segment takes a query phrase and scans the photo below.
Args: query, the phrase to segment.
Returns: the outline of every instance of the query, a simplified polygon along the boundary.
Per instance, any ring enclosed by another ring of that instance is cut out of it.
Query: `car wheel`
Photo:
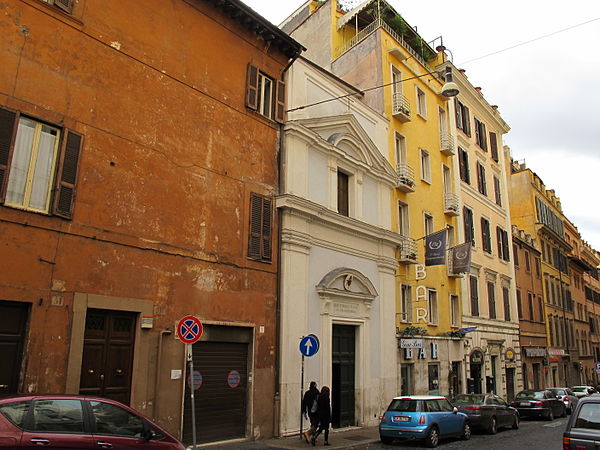
[[[552,421],[554,420],[554,414],[552,409],[550,408],[548,413],[546,417],[547,420]]]
[[[492,416],[488,430],[488,433],[491,434],[496,434],[497,432],[497,421],[495,416]]]
[[[439,432],[438,428],[435,425],[431,427],[429,432],[425,439],[425,445],[430,448],[432,448],[437,447],[437,446],[439,442]]]
[[[380,434],[380,439],[383,444],[392,444],[393,440],[393,438],[391,437],[381,436]]]
[[[514,429],[518,429],[519,428],[519,424],[520,420],[518,415],[515,415],[514,421],[512,425],[513,430]]]
[[[471,428],[469,422],[465,421],[464,425],[463,426],[463,431],[461,437],[462,440],[469,440],[471,436]]]

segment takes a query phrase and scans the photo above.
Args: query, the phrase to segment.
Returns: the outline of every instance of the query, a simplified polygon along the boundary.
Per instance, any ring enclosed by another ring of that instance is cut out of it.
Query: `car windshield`
[[[515,398],[528,398],[543,399],[544,397],[544,391],[540,391],[526,390],[528,391],[523,391],[517,394]]]
[[[591,429],[600,430],[600,403],[587,403],[582,405],[577,418],[573,427],[576,428],[584,428]]]
[[[571,389],[575,392],[586,392],[587,390],[587,388],[583,387],[574,387]]]
[[[459,395],[454,398],[453,403],[456,404],[482,404],[484,400],[484,396],[480,395]]]
[[[388,411],[407,412],[417,412],[418,404],[418,400],[406,399],[394,399],[388,408]]]

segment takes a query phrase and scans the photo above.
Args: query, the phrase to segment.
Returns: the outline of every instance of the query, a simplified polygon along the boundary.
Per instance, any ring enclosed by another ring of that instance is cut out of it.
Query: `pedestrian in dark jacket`
[[[314,447],[316,445],[316,441],[320,433],[324,431],[324,438],[325,440],[324,445],[330,445],[328,441],[329,431],[329,425],[331,421],[330,390],[327,386],[323,386],[317,400],[318,429],[312,437],[311,442]]]
[[[317,408],[317,401],[319,394],[316,382],[311,381],[309,389],[305,393],[303,397],[301,413],[306,418],[310,420],[310,427],[308,431],[303,433],[303,434],[308,444],[315,433],[318,425]]]

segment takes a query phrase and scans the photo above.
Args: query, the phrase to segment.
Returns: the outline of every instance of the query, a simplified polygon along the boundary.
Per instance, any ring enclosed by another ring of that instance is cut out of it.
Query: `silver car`
[[[557,396],[558,399],[563,401],[565,405],[568,414],[571,414],[576,406],[579,399],[575,394],[570,388],[562,387],[553,387],[547,389]]]

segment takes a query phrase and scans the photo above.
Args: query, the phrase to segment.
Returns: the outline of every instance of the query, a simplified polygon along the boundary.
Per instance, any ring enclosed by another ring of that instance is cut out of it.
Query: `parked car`
[[[600,441],[600,396],[593,396],[583,398],[579,401],[568,422],[563,437],[563,450],[597,449],[597,442]]]
[[[32,448],[36,446],[43,446],[49,448],[70,448],[85,449],[100,448],[162,450],[185,450],[185,446],[166,431],[138,412],[118,402],[108,399],[74,395],[28,395],[24,396],[11,396],[0,398],[0,447],[19,448]]]
[[[578,398],[585,397],[597,392],[594,387],[590,386],[573,386],[571,389]]]
[[[551,421],[556,417],[566,417],[566,408],[564,402],[560,400],[549,390],[544,389],[542,390],[525,390],[518,393],[511,405],[518,410],[521,417],[527,417],[534,416],[546,418]]]
[[[456,396],[451,403],[461,412],[467,414],[470,423],[473,428],[477,428],[484,429],[491,434],[495,434],[500,427],[511,427],[518,430],[520,418],[518,411],[513,407],[509,406],[503,399],[493,394],[462,394]]]
[[[578,401],[578,398],[573,391],[569,388],[557,387],[548,388],[551,392],[564,402],[568,414],[571,414]]]
[[[445,397],[437,396],[403,396],[394,398],[381,418],[379,426],[380,440],[385,444],[390,444],[395,438],[422,439],[428,447],[436,447],[441,438],[455,436],[467,440],[471,438],[471,427],[467,415],[458,411]]]

